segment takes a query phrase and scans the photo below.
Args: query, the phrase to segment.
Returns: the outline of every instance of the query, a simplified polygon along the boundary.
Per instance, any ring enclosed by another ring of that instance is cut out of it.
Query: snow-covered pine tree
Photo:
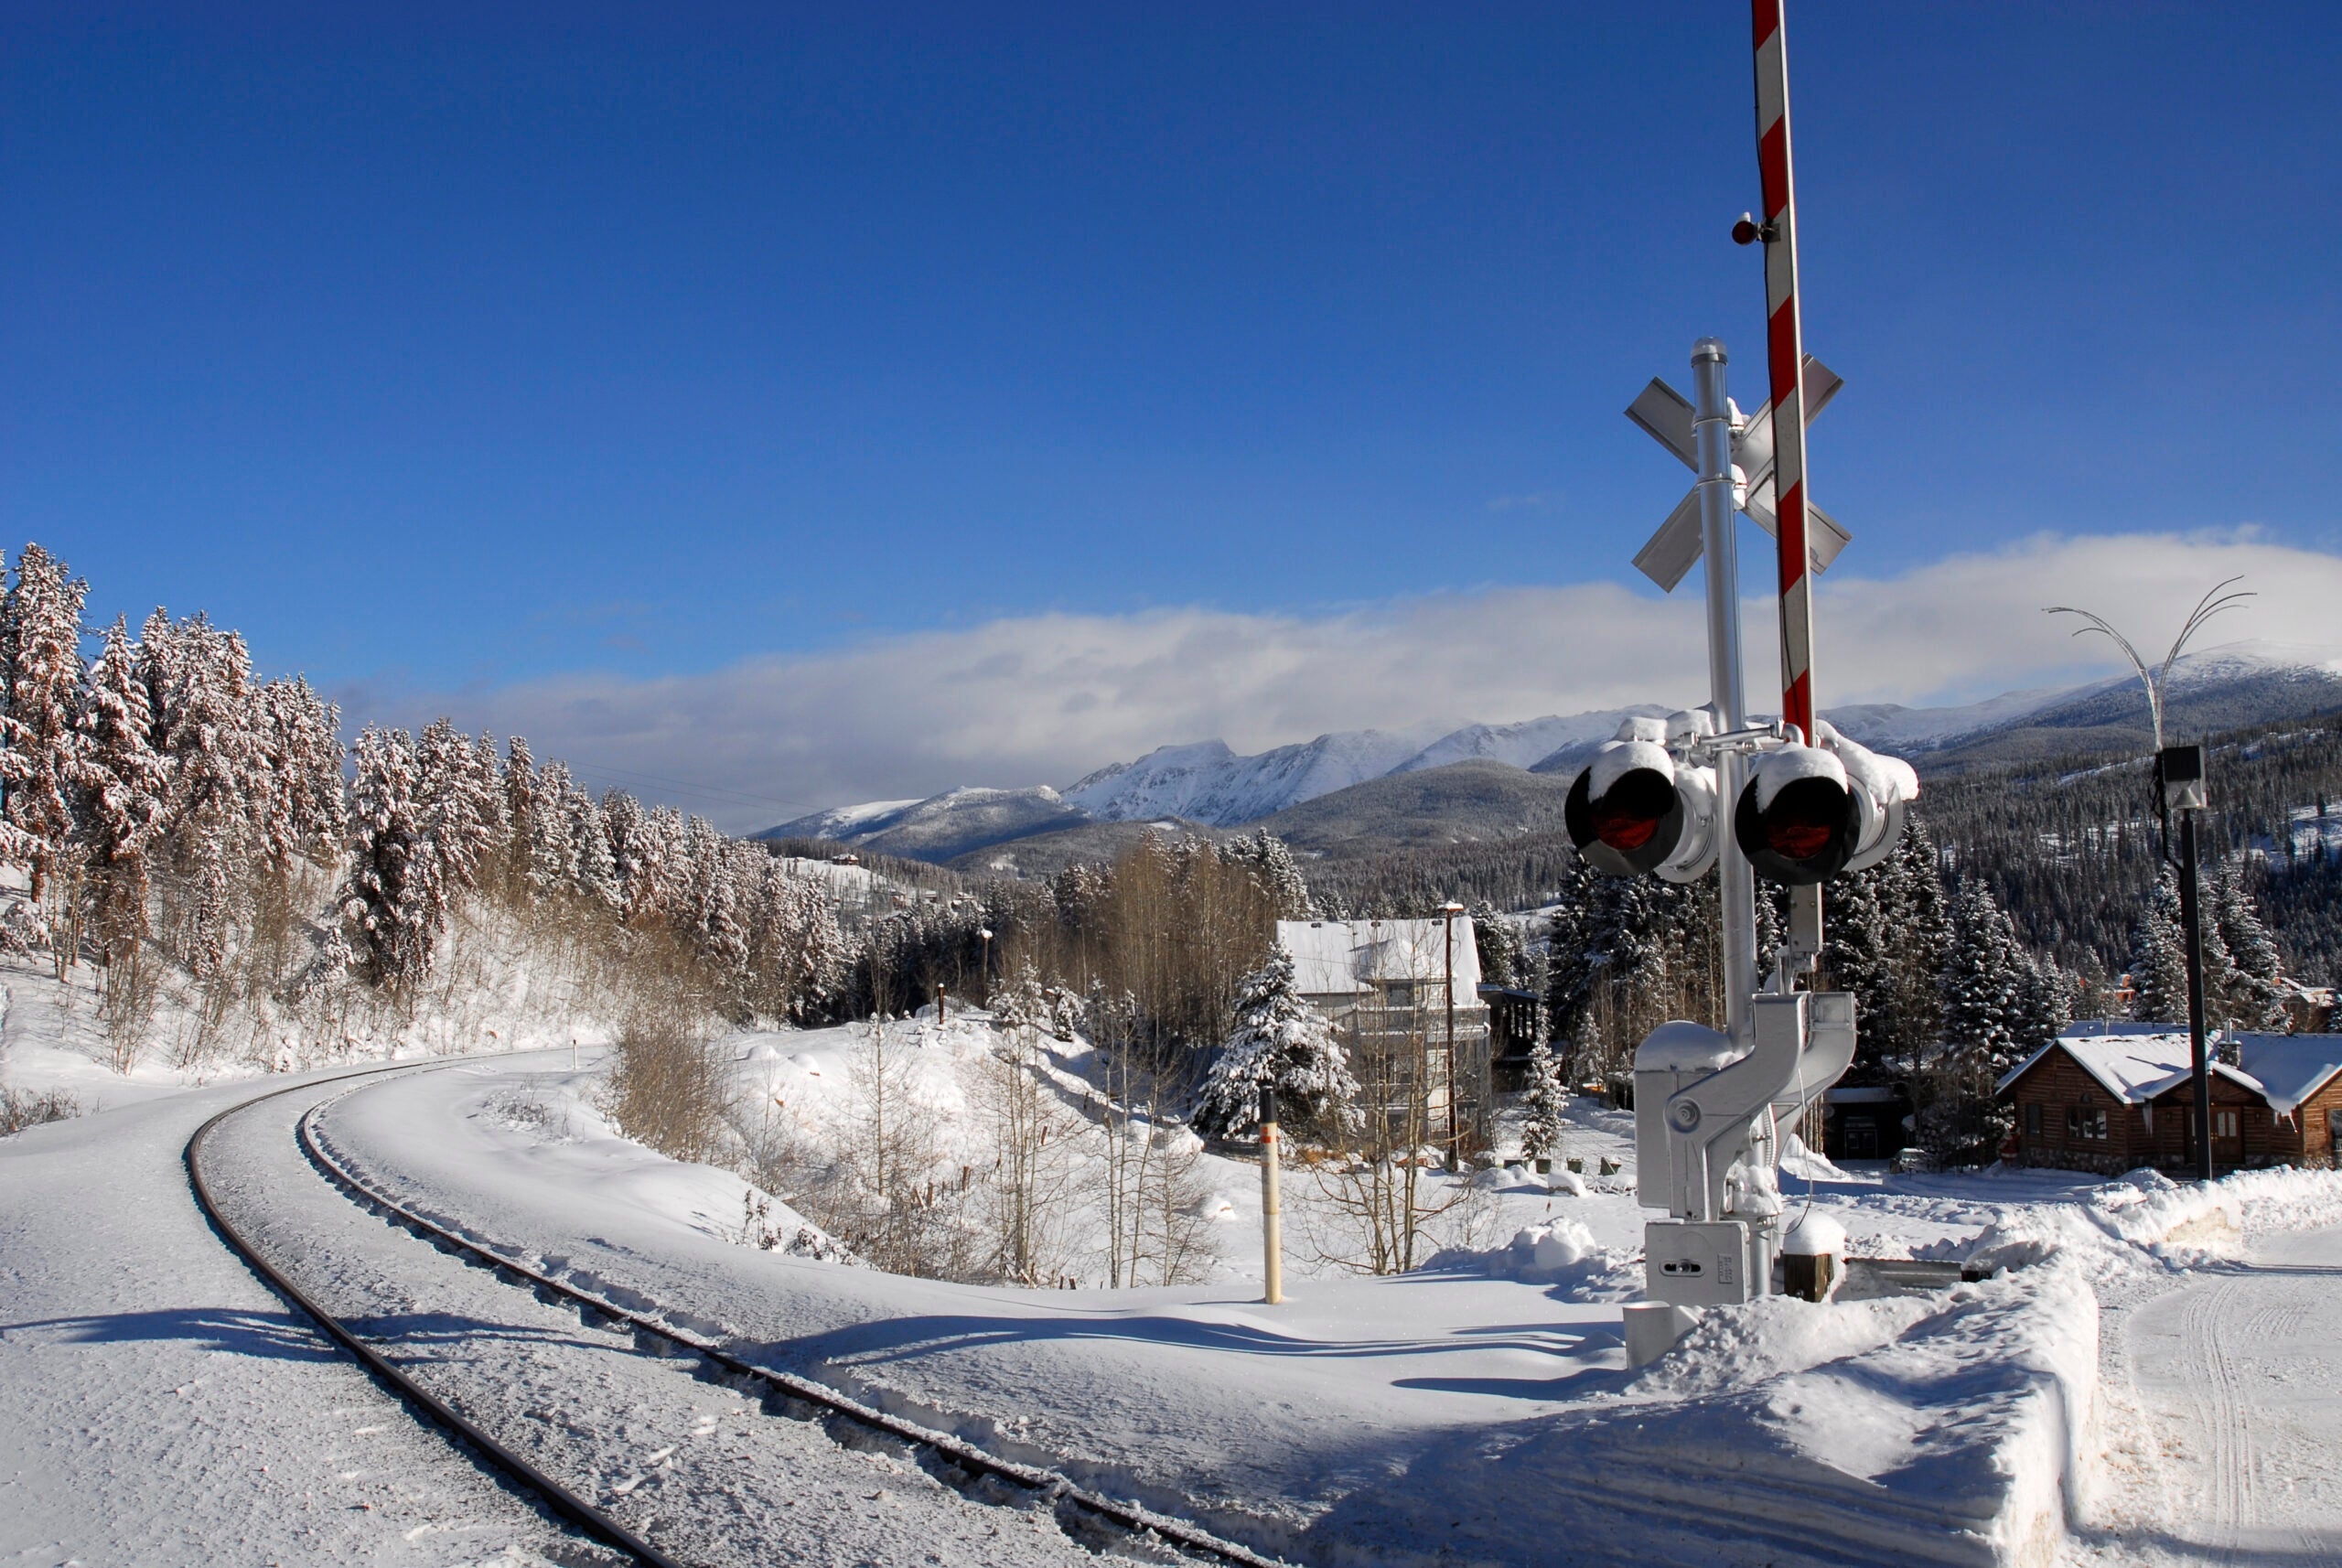
[[[1559,1038],[1575,1041],[1582,1020],[1594,1005],[1594,993],[1603,956],[1595,947],[1594,908],[1597,875],[1583,859],[1573,858],[1563,876],[1549,925],[1546,1007],[1550,1029]]]
[[[1312,912],[1312,900],[1306,882],[1288,846],[1263,828],[1256,828],[1252,834],[1231,839],[1219,852],[1225,859],[1246,867],[1269,897],[1277,918],[1296,919],[1307,918]]]
[[[1047,1011],[1039,977],[1030,957],[1023,958],[1005,980],[994,988],[987,1004],[995,1029],[1004,1033],[1038,1029],[1047,1026]]]
[[[569,781],[564,768],[561,816],[568,830],[571,844],[574,884],[581,892],[614,909],[619,907],[623,897],[612,846],[612,836],[601,804],[589,792]]]
[[[480,751],[444,716],[426,728],[414,743],[415,798],[421,827],[416,854],[431,862],[428,875],[421,881],[428,897],[423,916],[433,937],[446,927],[457,895],[474,886],[495,836],[500,809],[492,745]]]
[[[2134,1020],[2186,1027],[2188,1014],[2187,983],[2181,921],[2181,904],[2175,873],[2165,866],[2134,924],[2129,961],[2133,993],[2131,1015]]]
[[[70,779],[74,817],[89,883],[87,897],[96,936],[112,961],[145,937],[150,854],[165,818],[169,784],[167,762],[154,749],[148,697],[123,618],[109,629],[89,681]]]
[[[522,888],[532,897],[543,897],[582,887],[582,862],[586,850],[580,820],[588,807],[594,811],[594,835],[599,842],[601,865],[608,866],[607,838],[590,796],[575,785],[565,764],[555,761],[536,771],[532,758],[531,799],[525,811],[530,832],[524,845],[520,843],[517,826],[514,858]],[[526,744],[515,738],[526,758]]]
[[[1892,861],[1835,880],[1829,888],[1825,947],[1821,961],[1832,988],[1851,993],[1855,998],[1858,1054],[1844,1080],[1851,1084],[1870,1084],[1886,1081],[1885,1059],[1907,1047],[1900,1036],[1905,958],[1889,929],[1886,904],[1896,870]]]
[[[1282,1124],[1304,1135],[1332,1136],[1342,1131],[1358,1088],[1329,1022],[1299,992],[1293,955],[1278,943],[1263,966],[1242,981],[1234,1009],[1235,1026],[1210,1069],[1191,1121],[1205,1136],[1226,1138],[1247,1133],[1259,1126],[1261,1088],[1274,1088]]]
[[[1522,968],[1522,940],[1517,928],[1499,914],[1489,901],[1483,899],[1476,903],[1469,913],[1482,979],[1488,983],[1510,986],[1518,983]]]
[[[2285,1005],[2284,961],[2276,943],[2260,916],[2236,866],[2230,865],[2220,875],[2211,901],[2213,919],[2231,961],[2230,983],[2226,1000],[2228,1021],[2243,1031],[2288,1031],[2292,1018]]]
[[[64,874],[74,845],[71,777],[80,739],[78,728],[85,671],[80,651],[81,617],[88,583],[70,577],[67,567],[38,545],[27,543],[18,556],[15,579],[0,606],[0,781],[5,781],[6,821],[23,832],[20,847],[29,851],[33,895],[56,899],[54,882]]]
[[[1937,1037],[1940,1005],[1939,983],[1949,941],[1949,921],[1940,860],[1926,822],[1915,812],[1907,819],[1906,831],[1883,868],[1888,871],[1880,893],[1885,929],[1897,981],[1891,988],[1891,1015],[1885,1036],[1891,1049],[1907,1058]]]
[[[835,910],[817,882],[790,875],[787,864],[779,857],[768,856],[760,876],[752,920],[751,964],[762,989],[765,1008],[770,1015],[802,1024],[819,1016],[843,983],[848,963],[848,947],[837,922]]]
[[[302,677],[270,681],[256,687],[253,695],[262,765],[254,776],[258,829],[263,852],[278,868],[288,868],[295,858],[329,845],[338,847],[345,824],[338,707],[324,703]]]
[[[599,802],[609,845],[614,881],[622,921],[633,925],[635,916],[648,905],[653,877],[646,861],[659,850],[650,836],[647,812],[633,796],[614,788],[606,792]]]
[[[1522,1156],[1531,1159],[1552,1159],[1559,1154],[1567,1111],[1568,1092],[1563,1075],[1563,1065],[1542,1033],[1533,1044],[1527,1064],[1526,1104],[1521,1133]]]
[[[162,646],[142,660],[151,696],[159,686],[163,699],[154,711],[156,747],[170,759],[172,792],[165,831],[167,867],[182,892],[176,901],[180,914],[168,931],[181,957],[199,976],[212,973],[225,952],[231,913],[231,873],[244,866],[255,832],[265,819],[269,785],[248,652],[239,633],[218,631],[201,613],[172,626],[158,609],[142,638],[160,638]]]
[[[2023,1023],[2027,965],[2008,918],[1982,879],[1964,875],[1951,903],[1950,942],[1942,978],[1943,1036],[1948,1045],[1982,1050],[1997,1070],[2014,1065]]]
[[[368,727],[357,737],[351,816],[349,868],[339,904],[375,981],[400,991],[421,980],[430,968],[444,899],[437,885],[438,859],[427,840],[424,823],[427,808],[422,795],[414,742],[405,730]]]
[[[291,814],[296,833],[315,850],[338,851],[347,826],[348,803],[343,771],[345,754],[339,737],[340,708],[319,695],[302,675],[295,675],[280,700],[289,733],[285,766],[290,773]]]
[[[543,819],[557,808],[557,793],[550,797],[540,777],[529,743],[516,733],[508,739],[502,774],[505,823],[510,836],[504,856],[504,882],[513,897],[541,894],[549,884],[557,886],[568,878],[560,872],[546,877],[540,869],[540,859],[554,841]],[[567,849],[566,833],[559,835],[563,849]]]
[[[1993,1159],[2010,1125],[2008,1110],[1996,1100],[1995,1082],[2025,1054],[2021,1033],[2033,1026],[2025,1012],[2030,967],[2009,919],[1981,878],[1963,876],[1950,904],[1949,945],[1941,983],[1943,1031],[1939,1053],[1929,1063],[1920,1086],[1920,1131],[1923,1143],[1942,1156],[1973,1163]]]
[[[2057,1036],[2072,1019],[2074,1000],[2079,989],[2078,981],[2048,955],[2019,953],[2024,973],[2013,1031],[2020,1058]]]
[[[684,902],[681,912],[683,933],[727,982],[737,984],[746,981],[749,943],[742,890],[736,880],[736,863],[731,853],[733,843],[704,819],[693,814],[684,825],[682,859]]]
[[[1083,1030],[1086,1021],[1085,998],[1069,985],[1061,984],[1051,989],[1047,994],[1048,1007],[1047,1028],[1053,1038],[1062,1043],[1072,1043]]]

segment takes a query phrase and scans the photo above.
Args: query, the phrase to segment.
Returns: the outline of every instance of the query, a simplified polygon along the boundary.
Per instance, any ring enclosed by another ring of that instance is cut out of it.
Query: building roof
[[[1434,982],[1445,978],[1448,957],[1446,922],[1434,918],[1415,919],[1279,921],[1276,938],[1294,957],[1298,991],[1308,995],[1352,994],[1370,983],[1399,981]],[[1477,995],[1480,974],[1473,921],[1466,915],[1454,920],[1453,962],[1455,988],[1459,1001]]]
[[[2188,1032],[2170,1026],[2090,1023],[2074,1026],[2002,1078],[1995,1088],[2004,1091],[2052,1048],[2062,1048],[2118,1101],[2143,1104],[2188,1081],[2193,1061]],[[2224,1033],[2218,1042],[2234,1044],[2240,1060],[2235,1068],[2215,1060],[2211,1071],[2262,1097],[2278,1115],[2288,1115],[2342,1070],[2342,1036]]]

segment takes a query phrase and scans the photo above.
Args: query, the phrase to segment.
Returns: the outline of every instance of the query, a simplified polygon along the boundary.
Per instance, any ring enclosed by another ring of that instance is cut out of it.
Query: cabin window
[[[2240,1136],[2240,1115],[2235,1110],[2216,1110],[2213,1113],[2213,1135],[2217,1138],[2235,1138]]]
[[[1387,1005],[1395,1008],[1412,1008],[1415,1002],[1415,988],[1412,982],[1393,982],[1387,988]]]
[[[2069,1139],[2102,1141],[2109,1137],[2107,1112],[2103,1108],[2086,1104],[2068,1107],[2067,1112],[2067,1134]]]
[[[2042,1106],[2037,1102],[2028,1102],[2025,1108],[2025,1125],[2026,1135],[2038,1138],[2042,1133],[2043,1126]]]

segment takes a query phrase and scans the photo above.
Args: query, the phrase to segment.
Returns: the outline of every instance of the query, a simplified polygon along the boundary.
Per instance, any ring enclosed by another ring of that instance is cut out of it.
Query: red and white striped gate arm
[[[1783,716],[1810,742],[1813,733],[1812,631],[1801,328],[1798,306],[1796,233],[1783,0],[1752,0],[1759,159],[1762,190],[1768,322],[1767,347],[1774,439],[1782,656]]]

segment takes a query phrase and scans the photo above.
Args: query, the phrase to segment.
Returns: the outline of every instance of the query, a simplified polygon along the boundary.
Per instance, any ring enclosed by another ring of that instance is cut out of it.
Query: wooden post
[[[1274,1091],[1264,1087],[1261,1093],[1261,1122],[1263,1243],[1264,1252],[1264,1304],[1278,1305],[1284,1300],[1282,1286],[1280,1178],[1279,1153],[1280,1131]]]

